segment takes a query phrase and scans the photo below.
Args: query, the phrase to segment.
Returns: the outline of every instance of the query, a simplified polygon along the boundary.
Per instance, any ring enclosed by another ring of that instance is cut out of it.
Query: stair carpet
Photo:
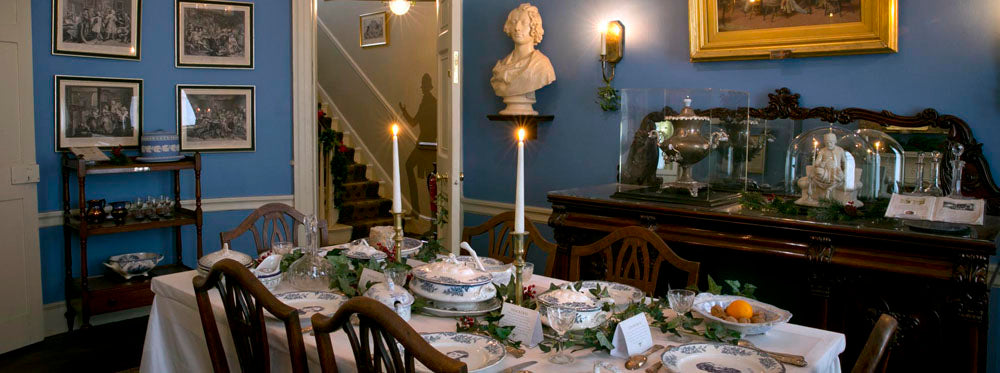
[[[348,147],[347,157],[352,161],[347,167],[347,178],[343,184],[344,192],[343,203],[338,207],[340,211],[338,223],[352,226],[351,240],[368,237],[371,226],[393,225],[393,219],[390,213],[392,201],[379,196],[379,182],[367,179],[367,165],[355,163],[355,149]]]

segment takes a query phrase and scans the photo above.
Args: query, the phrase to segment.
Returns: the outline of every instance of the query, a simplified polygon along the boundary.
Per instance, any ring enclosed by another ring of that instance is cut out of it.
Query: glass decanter
[[[927,153],[919,152],[917,157],[916,168],[915,185],[911,193],[911,194],[916,195],[924,195],[924,160]]]
[[[319,251],[318,244],[319,237],[317,218],[313,215],[307,215],[303,221],[306,228],[306,245],[302,248],[304,255],[289,266],[285,277],[294,288],[304,291],[329,291],[333,273],[333,266],[324,258],[318,255]]]
[[[940,186],[940,168],[943,155],[937,151],[933,151],[930,156],[931,158],[931,174],[928,187],[924,190],[925,194],[932,196],[943,196],[944,194],[942,189]]]
[[[964,152],[964,145],[955,142],[951,147],[951,152],[953,156],[951,163],[952,163],[952,175],[950,187],[951,193],[947,196],[950,198],[960,199],[964,197],[961,192],[961,182],[963,170],[965,163],[966,162],[959,159]]]

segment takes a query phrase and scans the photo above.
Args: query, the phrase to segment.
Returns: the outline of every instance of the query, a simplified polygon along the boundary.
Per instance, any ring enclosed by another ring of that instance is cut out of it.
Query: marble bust
[[[837,201],[843,204],[852,204],[856,207],[861,207],[862,203],[857,200],[857,192],[861,185],[860,179],[861,175],[860,170],[855,168],[855,163],[852,155],[837,145],[837,135],[831,132],[823,136],[823,147],[816,150],[812,160],[812,165],[806,167],[807,175],[796,181],[803,195],[794,203],[806,206],[820,206],[820,199],[828,199]]]
[[[555,81],[555,72],[549,59],[534,47],[542,41],[544,31],[538,8],[527,3],[523,3],[510,12],[502,30],[513,40],[515,47],[511,53],[496,63],[492,70],[491,84],[497,96],[502,97],[506,107],[498,113],[504,115],[535,115],[539,113],[531,108],[535,101],[535,91]]]

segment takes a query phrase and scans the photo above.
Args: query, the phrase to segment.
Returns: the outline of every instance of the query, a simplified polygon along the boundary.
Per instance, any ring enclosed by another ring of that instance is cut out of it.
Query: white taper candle
[[[525,129],[520,128],[517,133],[518,137],[517,152],[516,190],[515,199],[515,212],[514,233],[524,233],[524,149]]]
[[[401,182],[400,178],[399,163],[398,136],[399,128],[398,124],[392,124],[392,131],[393,170],[392,179],[393,185],[392,206],[391,213],[402,213],[401,202],[401,191],[400,186]]]

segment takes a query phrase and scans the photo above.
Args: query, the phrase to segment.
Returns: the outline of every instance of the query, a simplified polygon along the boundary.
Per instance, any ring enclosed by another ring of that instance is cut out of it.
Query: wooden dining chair
[[[462,241],[469,242],[474,237],[486,233],[488,238],[488,256],[500,260],[505,263],[510,263],[514,261],[514,247],[513,240],[509,233],[513,231],[514,223],[514,211],[509,211],[497,215],[480,225],[473,227],[464,228],[462,234]],[[544,275],[551,278],[556,257],[556,245],[542,237],[535,225],[526,219],[525,228],[528,234],[525,241],[526,245],[525,249],[527,253],[531,246],[535,246],[547,254],[546,265],[544,269]]]
[[[299,242],[297,228],[304,223],[305,215],[290,206],[280,203],[269,203],[256,209],[233,230],[221,232],[220,237],[221,245],[229,244],[230,249],[234,247],[230,242],[250,230],[258,254],[271,249],[272,242],[289,241],[298,246]],[[318,218],[318,228],[320,236],[320,247],[327,241],[327,228],[326,221]]]
[[[308,372],[304,343],[297,310],[281,302],[246,268],[233,259],[224,259],[214,264],[208,276],[196,276],[193,281],[198,308],[214,372],[229,372],[229,366],[223,346],[208,292],[213,288],[218,289],[222,299],[230,332],[232,336],[240,367],[243,372],[268,372],[270,367],[270,353],[265,322],[263,313],[265,309],[284,323],[293,372]]]
[[[876,323],[858,359],[852,369],[851,373],[864,373],[885,372],[889,353],[889,343],[897,329],[898,323],[896,319],[890,315],[886,314],[882,314]]]
[[[605,273],[604,280],[631,285],[649,294],[655,293],[662,263],[667,262],[677,269],[687,273],[687,287],[697,286],[700,263],[681,258],[656,234],[647,228],[636,226],[630,226],[617,229],[593,244],[582,246],[574,246],[571,251],[569,281],[580,281],[581,258],[596,254],[602,255],[605,263]]]
[[[447,373],[467,373],[467,367],[465,363],[451,358],[434,348],[427,342],[406,322],[391,309],[376,300],[366,297],[356,297],[345,302],[331,318],[317,313],[311,319],[316,340],[321,369],[325,373],[338,373],[330,333],[343,328],[348,338],[354,355],[357,371],[361,373],[377,372],[398,373],[406,373],[415,372],[414,359],[420,362],[431,371]],[[350,319],[356,314],[360,322],[358,327],[353,326]],[[402,356],[397,341],[403,348]]]

